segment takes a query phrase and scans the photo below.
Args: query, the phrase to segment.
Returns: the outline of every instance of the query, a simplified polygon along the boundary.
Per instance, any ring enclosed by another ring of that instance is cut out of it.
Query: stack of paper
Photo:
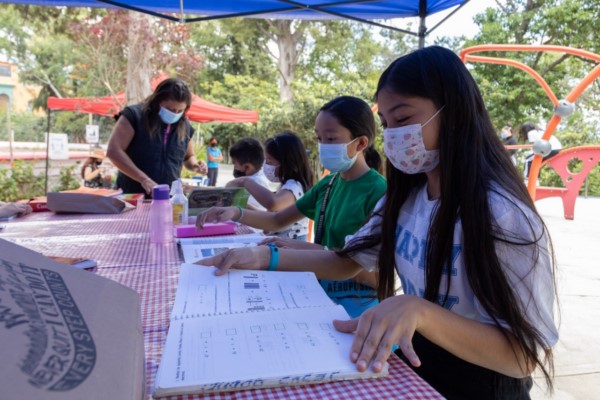
[[[334,304],[320,286],[314,274],[309,272],[290,272],[234,270],[220,277],[214,275],[215,268],[183,264],[168,334],[153,393],[154,397],[193,393],[206,393],[296,385],[316,384],[340,380],[371,378],[387,375],[387,369],[377,374],[370,369],[363,373],[359,373],[349,357],[353,335],[336,331],[332,323],[334,319],[351,319],[342,307]]]

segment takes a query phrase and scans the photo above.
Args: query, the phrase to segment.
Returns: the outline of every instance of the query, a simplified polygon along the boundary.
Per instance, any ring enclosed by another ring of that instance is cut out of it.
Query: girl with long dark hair
[[[376,92],[379,114],[384,131],[388,189],[373,218],[347,243],[343,253],[367,270],[378,269],[380,305],[365,312],[360,319],[335,322],[339,330],[356,333],[351,355],[359,370],[382,368],[394,343],[399,345],[398,354],[446,398],[494,399],[499,398],[528,399],[532,373],[537,367],[551,384],[552,348],[558,338],[553,311],[555,289],[553,252],[546,227],[494,130],[477,86],[464,65],[454,53],[440,47],[430,47],[413,52],[394,61],[381,76]],[[396,295],[395,273],[400,277],[403,295]]]

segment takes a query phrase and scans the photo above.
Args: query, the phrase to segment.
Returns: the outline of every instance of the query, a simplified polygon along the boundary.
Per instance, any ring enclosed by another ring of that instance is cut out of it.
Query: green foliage
[[[53,187],[51,191],[60,191],[65,190],[76,189],[81,186],[81,176],[79,173],[79,164],[69,166],[61,167],[59,177],[59,183],[57,186]]]
[[[22,161],[15,161],[10,169],[0,169],[0,201],[10,202],[22,199],[27,199],[36,196],[44,195],[45,185],[44,176],[36,176],[33,172],[33,164]]]
[[[28,112],[17,113],[11,112],[10,121],[11,119],[11,128],[14,133],[14,141],[24,141],[43,142],[44,140],[47,122],[45,116],[38,116]],[[0,140],[7,141],[9,140],[8,135],[6,118],[0,118]]]
[[[471,40],[465,42],[464,47],[482,44],[545,44],[567,46],[583,49],[597,53],[600,48],[599,32],[595,27],[600,14],[599,1],[567,0],[539,1],[509,0],[504,2],[496,8],[490,8],[476,16],[475,20],[481,31]],[[525,72],[509,66],[474,63],[470,63],[469,66],[485,98],[490,115],[495,125],[500,127],[510,122],[515,128],[527,120],[538,121],[548,121],[553,113],[553,105],[539,84]],[[522,62],[535,70],[544,78],[558,98],[564,98],[591,69],[595,63],[561,53],[513,52],[489,52],[480,54],[506,58]],[[587,110],[597,110],[600,99],[600,92],[598,84],[591,86],[577,101],[577,106]],[[592,123],[594,114],[598,117],[597,111],[586,115],[585,123]],[[574,120],[572,116],[567,123]]]

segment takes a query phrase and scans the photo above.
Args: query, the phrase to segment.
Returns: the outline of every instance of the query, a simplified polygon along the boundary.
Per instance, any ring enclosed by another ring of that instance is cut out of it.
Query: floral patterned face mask
[[[445,106],[442,106],[432,117],[423,124],[416,124],[393,128],[388,128],[384,129],[384,151],[387,157],[395,168],[407,174],[413,174],[431,172],[439,163],[439,150],[427,150],[424,145],[422,135],[422,129],[442,111]]]

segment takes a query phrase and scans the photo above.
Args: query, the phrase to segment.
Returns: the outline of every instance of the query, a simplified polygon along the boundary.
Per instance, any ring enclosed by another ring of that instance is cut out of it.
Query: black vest
[[[180,177],[184,159],[189,143],[195,132],[186,118],[182,118],[175,124],[171,125],[168,139],[166,145],[163,145],[164,135],[167,125],[161,122],[160,129],[152,138],[145,130],[141,119],[142,104],[125,107],[116,117],[122,116],[128,119],[134,130],[134,136],[125,153],[130,157],[135,165],[157,184],[166,184],[170,186],[172,182]],[[122,189],[124,193],[146,193],[140,183],[119,172],[116,183],[118,188]],[[183,123],[186,127],[186,136],[183,141],[179,141],[177,134],[178,126]]]

